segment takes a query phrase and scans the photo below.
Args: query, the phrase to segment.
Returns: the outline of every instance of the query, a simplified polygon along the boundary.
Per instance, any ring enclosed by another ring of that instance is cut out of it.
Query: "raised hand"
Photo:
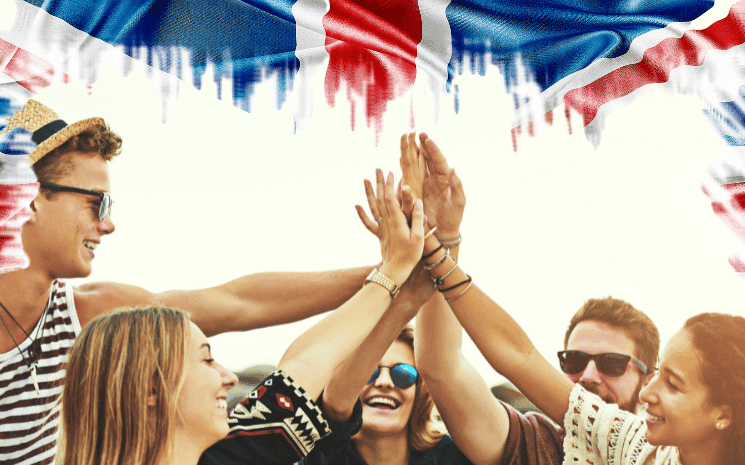
[[[431,227],[437,226],[437,238],[452,238],[458,235],[466,200],[461,181],[457,176],[454,169],[450,168],[444,156],[433,140],[428,137],[424,132],[419,135],[420,143],[420,151],[426,160],[428,174],[424,180],[422,195],[425,213]]]
[[[422,200],[413,201],[411,227],[408,223],[395,194],[395,185],[392,172],[385,180],[381,170],[376,170],[376,180],[377,186],[375,195],[367,194],[371,212],[375,216],[378,236],[381,245],[382,263],[380,270],[399,285],[404,282],[420,259],[422,255],[424,239],[424,218]]]
[[[382,218],[379,214],[373,191],[369,180],[365,179],[364,182],[365,190],[368,202],[371,206],[371,213],[373,216],[373,221],[369,218],[362,207],[358,205],[355,206],[358,215],[364,226],[373,234],[379,238],[379,229],[377,221]],[[415,199],[411,189],[408,185],[403,185],[399,184],[397,191],[397,198],[399,198],[402,210],[406,217],[410,219],[414,207]]]
[[[412,132],[401,136],[401,151],[400,162],[403,178],[403,183],[410,186],[415,199],[422,199],[423,186],[427,173],[426,161],[417,144],[415,134],[416,133]]]

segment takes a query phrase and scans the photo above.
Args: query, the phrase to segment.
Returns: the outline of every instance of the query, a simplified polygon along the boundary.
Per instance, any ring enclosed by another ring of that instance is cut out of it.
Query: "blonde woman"
[[[314,446],[317,440],[331,432],[325,419],[314,403],[337,369],[371,332],[383,315],[399,313],[391,302],[421,256],[423,237],[422,201],[410,203],[413,226],[409,226],[395,195],[393,176],[386,178],[378,169],[376,202],[379,207],[379,217],[382,264],[370,277],[371,283],[364,286],[347,302],[300,336],[287,350],[278,365],[278,371],[271,375],[228,416],[226,410],[226,393],[235,383],[236,377],[212,359],[209,344],[201,330],[190,321],[187,314],[178,310],[154,307],[125,310],[97,318],[85,327],[70,351],[62,403],[62,423],[66,438],[61,452],[64,465],[142,465],[216,463],[291,463],[304,457]]]

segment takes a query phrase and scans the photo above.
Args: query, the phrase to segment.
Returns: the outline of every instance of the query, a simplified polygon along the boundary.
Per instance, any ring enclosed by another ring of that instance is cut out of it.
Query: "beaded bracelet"
[[[471,281],[466,288],[457,296],[449,299],[446,299],[446,302],[451,302],[459,298],[467,292],[470,288],[473,283]]]
[[[467,283],[470,283],[472,280],[471,276],[467,274],[467,279],[455,285],[445,289],[438,289],[439,292],[443,293],[449,291]]]
[[[438,237],[438,241],[442,243],[443,242],[453,242],[457,241],[459,244],[462,240],[462,237],[460,233],[457,237],[453,238],[443,239],[439,239]]]
[[[440,246],[430,253],[426,255],[423,256],[422,259],[425,260],[431,257],[436,253],[444,247],[441,244]]]
[[[454,247],[459,247],[462,242],[462,237],[460,233],[457,237],[453,238],[443,239],[439,239],[438,237],[438,241],[448,250]],[[455,242],[451,244],[446,244],[449,242]]]
[[[454,259],[455,263],[453,267],[444,275],[439,278],[432,278],[434,283],[435,283],[435,286],[439,286],[443,284],[445,279],[458,267],[458,261]]]
[[[450,251],[447,248],[446,252],[441,259],[440,259],[436,262],[430,265],[426,265],[424,266],[425,270],[430,270],[438,266],[443,263],[450,255]]]

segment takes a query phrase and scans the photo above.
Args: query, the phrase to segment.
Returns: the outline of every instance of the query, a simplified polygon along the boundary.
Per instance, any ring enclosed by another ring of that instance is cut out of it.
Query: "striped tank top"
[[[40,396],[36,392],[30,371],[17,348],[0,355],[0,464],[7,465],[53,464],[57,447],[57,432],[60,410],[59,398],[62,390],[65,371],[63,365],[67,358],[67,353],[81,329],[74,304],[72,286],[56,280],[52,285],[49,305],[44,321],[39,321],[30,334],[35,335],[39,325],[43,325],[41,336],[41,354],[37,367],[37,378]],[[18,346],[26,353],[32,341],[29,337]]]

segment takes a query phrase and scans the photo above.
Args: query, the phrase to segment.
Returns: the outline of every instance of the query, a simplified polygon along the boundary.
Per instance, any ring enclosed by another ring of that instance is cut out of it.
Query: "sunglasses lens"
[[[605,375],[615,377],[623,375],[625,372],[631,357],[626,355],[610,353],[607,353],[600,356],[596,359],[598,370]]]
[[[582,352],[572,351],[566,351],[564,354],[563,362],[561,367],[564,373],[569,374],[578,374],[584,371],[591,358],[589,355]]]
[[[100,204],[99,211],[99,221],[103,221],[106,217],[111,215],[111,207],[113,203],[109,194],[108,193],[104,193],[103,197]]]
[[[371,377],[367,383],[367,384],[371,384],[372,383],[376,380],[379,375],[380,369],[378,366],[375,370]]]
[[[579,351],[565,351],[559,353],[562,371],[567,374],[574,375],[582,373],[586,368],[590,360],[595,360],[597,370],[602,374],[606,376],[616,377],[624,374],[631,358],[627,355],[612,353],[605,353],[592,355]]]
[[[406,364],[398,364],[391,369],[391,378],[395,386],[401,389],[407,389],[416,383],[418,376],[418,372],[413,366]]]

